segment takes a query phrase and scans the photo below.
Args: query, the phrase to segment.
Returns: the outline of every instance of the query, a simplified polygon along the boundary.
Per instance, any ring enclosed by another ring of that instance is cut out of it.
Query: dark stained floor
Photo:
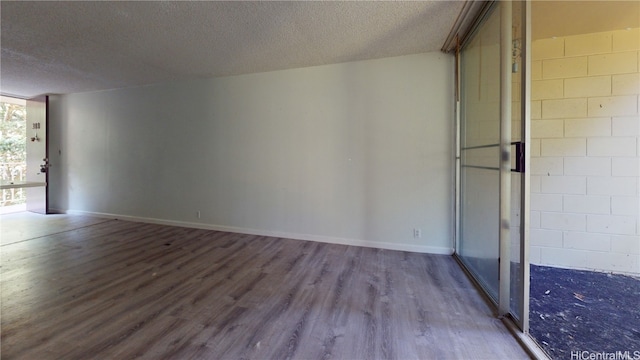
[[[47,216],[13,214],[0,217],[2,239],[1,254],[1,359],[127,359],[132,358],[167,359],[523,359],[527,356],[451,257],[356,247],[138,223],[61,215]]]

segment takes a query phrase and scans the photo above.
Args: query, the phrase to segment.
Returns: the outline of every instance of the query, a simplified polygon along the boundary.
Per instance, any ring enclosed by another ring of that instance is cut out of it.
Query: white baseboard
[[[117,219],[135,222],[148,223],[173,226],[203,229],[244,234],[302,240],[344,245],[365,247],[421,253],[449,255],[453,254],[454,248],[383,242],[379,242],[356,239],[340,238],[317,235],[292,233],[236,227],[180,221],[151,218],[105,213],[93,212],[74,210],[67,210],[60,213],[91,216],[112,219]]]

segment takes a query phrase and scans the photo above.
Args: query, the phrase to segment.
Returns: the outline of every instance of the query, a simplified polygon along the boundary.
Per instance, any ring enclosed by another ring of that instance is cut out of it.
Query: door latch
[[[49,170],[48,169],[50,166],[48,158],[43,158],[44,164],[40,165],[40,173],[45,173]]]

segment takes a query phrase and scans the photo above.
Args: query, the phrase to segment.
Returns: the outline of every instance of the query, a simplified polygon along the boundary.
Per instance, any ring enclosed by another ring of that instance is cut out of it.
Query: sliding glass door
[[[460,55],[461,92],[460,125],[460,227],[458,253],[465,264],[493,300],[497,303],[499,299],[499,263],[500,207],[500,136],[501,132],[500,105],[501,88],[500,83],[500,6],[494,6],[474,35],[464,48]]]
[[[529,293],[528,229],[529,225],[529,196],[530,190],[528,173],[530,148],[530,121],[529,117],[530,99],[528,83],[530,85],[530,63],[526,59],[527,45],[531,41],[526,39],[530,34],[527,17],[530,12],[526,8],[531,4],[524,1],[512,1],[511,6],[511,22],[512,34],[510,50],[511,59],[509,64],[512,71],[507,72],[509,81],[511,85],[510,98],[511,109],[510,144],[511,165],[510,174],[510,250],[510,313],[523,330],[528,331]]]
[[[520,2],[500,1],[486,9],[472,32],[466,39],[459,50],[458,63],[459,85],[458,122],[458,223],[456,252],[459,259],[497,307],[500,315],[510,314],[522,328],[527,325],[521,321],[526,315],[524,304],[526,282],[525,277],[526,258],[524,243],[524,194],[526,178],[523,173],[525,168],[525,133],[523,103],[524,63],[523,59],[524,31],[523,25],[524,3]]]

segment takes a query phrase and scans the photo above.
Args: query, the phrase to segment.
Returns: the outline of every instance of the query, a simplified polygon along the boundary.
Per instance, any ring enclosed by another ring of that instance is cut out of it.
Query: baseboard
[[[421,253],[448,255],[453,254],[454,248],[428,246],[369,241],[358,239],[339,238],[317,235],[292,233],[246,228],[180,221],[151,218],[105,213],[93,212],[74,210],[65,210],[65,214],[93,216],[102,218],[126,220],[127,221],[193,228],[238,233],[261,236],[265,236],[299,240],[313,241],[326,243],[393,250]]]
[[[47,214],[67,214],[67,210],[52,208],[48,208],[47,210]]]

